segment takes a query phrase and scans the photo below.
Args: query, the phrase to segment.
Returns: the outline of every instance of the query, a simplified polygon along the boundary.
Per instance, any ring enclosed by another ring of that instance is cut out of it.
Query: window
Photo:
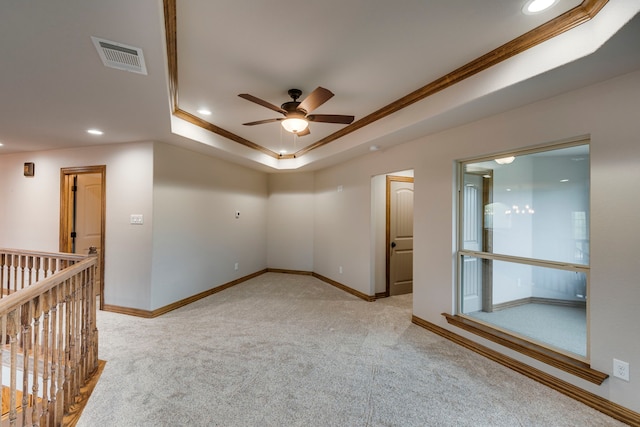
[[[589,146],[585,143],[514,154],[513,158],[491,158],[461,163],[459,214],[460,227],[458,249],[458,314],[516,336],[573,356],[588,358],[587,303],[589,275]]]

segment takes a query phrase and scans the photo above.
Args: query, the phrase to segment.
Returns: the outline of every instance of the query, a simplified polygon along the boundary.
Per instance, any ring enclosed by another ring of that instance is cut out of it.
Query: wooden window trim
[[[453,315],[446,313],[442,313],[448,323],[520,353],[566,372],[598,385],[601,385],[609,376],[608,374],[592,369],[588,363],[514,336],[507,333],[458,315]]]

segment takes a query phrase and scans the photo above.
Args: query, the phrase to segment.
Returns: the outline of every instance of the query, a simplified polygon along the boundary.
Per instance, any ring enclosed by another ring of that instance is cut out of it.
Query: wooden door
[[[60,206],[60,242],[59,247],[61,252],[87,254],[91,246],[98,248],[99,262],[99,277],[100,309],[104,303],[104,260],[106,209],[106,166],[101,166],[74,167],[61,169]]]
[[[102,198],[101,193],[101,175],[93,173],[75,175],[75,214],[73,217],[73,231],[75,234],[75,239],[73,239],[73,252],[80,254],[88,254],[90,246],[97,247],[98,253],[102,253],[101,240],[101,202]]]
[[[413,288],[413,177],[387,176],[387,295],[397,295],[411,293]]]

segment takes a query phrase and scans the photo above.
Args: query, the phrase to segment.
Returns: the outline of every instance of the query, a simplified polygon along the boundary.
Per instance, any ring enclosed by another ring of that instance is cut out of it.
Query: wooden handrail
[[[16,309],[37,296],[41,295],[50,290],[57,285],[89,267],[97,265],[97,257],[83,257],[85,259],[53,275],[39,281],[35,284],[25,288],[4,298],[0,299],[0,316],[6,312]]]
[[[98,368],[98,333],[96,325],[96,302],[98,259],[97,253],[87,256],[72,254],[10,249],[0,249],[0,282],[2,297],[0,301],[0,365],[9,366],[9,378],[2,378],[3,373],[0,369],[0,384],[8,389],[7,393],[0,393],[0,400],[3,407],[8,408],[8,413],[2,415],[2,426],[7,422],[11,426],[23,425],[60,426],[81,392],[81,388]],[[23,380],[18,382],[19,375]]]
[[[58,252],[46,252],[29,250],[6,248],[1,248],[0,253],[4,253],[18,255],[26,255],[53,258],[71,260],[82,260],[86,258],[86,255]]]

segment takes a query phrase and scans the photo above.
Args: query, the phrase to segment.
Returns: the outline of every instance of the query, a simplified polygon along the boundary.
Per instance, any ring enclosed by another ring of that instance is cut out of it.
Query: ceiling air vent
[[[94,44],[105,66],[113,68],[137,73],[147,75],[147,72],[142,49],[107,40],[95,37],[91,37]]]

